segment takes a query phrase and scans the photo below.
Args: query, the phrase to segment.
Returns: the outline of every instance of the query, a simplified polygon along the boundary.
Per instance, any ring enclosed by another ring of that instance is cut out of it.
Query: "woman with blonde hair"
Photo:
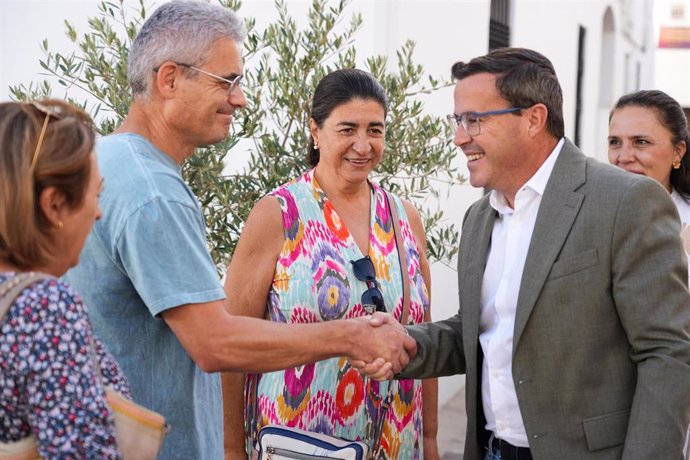
[[[81,110],[61,101],[47,100],[28,103],[9,102],[0,104],[0,456],[19,450],[33,437],[38,455],[44,458],[120,458],[111,412],[105,397],[106,385],[129,397],[129,386],[118,365],[93,335],[86,309],[78,295],[58,278],[79,261],[79,254],[95,220],[100,218],[99,198],[102,182],[93,152],[95,137],[90,118]]]

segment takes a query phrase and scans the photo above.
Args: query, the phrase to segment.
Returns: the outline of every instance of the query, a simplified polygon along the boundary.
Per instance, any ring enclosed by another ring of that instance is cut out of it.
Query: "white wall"
[[[667,93],[674,98],[684,107],[690,107],[690,49],[660,48],[656,50],[655,87]],[[690,0],[656,0],[654,5],[655,21],[656,27],[660,25],[682,27],[690,27]],[[675,19],[671,17],[671,5],[684,5],[685,17]],[[655,47],[659,37],[655,36]]]
[[[67,19],[83,32],[87,27],[87,18],[96,14],[98,2],[94,0],[0,0],[0,100],[9,100],[9,86],[41,80],[43,71],[38,62],[44,57],[40,46],[43,39],[48,39],[49,49],[63,51],[73,49],[65,34],[64,20]],[[64,96],[64,89],[53,84],[56,98]]]
[[[394,66],[396,50],[408,39],[417,41],[416,60],[422,64],[428,73],[450,79],[450,65],[457,60],[467,60],[486,51],[488,40],[488,1],[384,1],[354,0],[347,10],[362,12],[363,27],[357,36],[358,57],[362,59],[374,54],[387,54]],[[9,85],[41,80],[43,71],[37,61],[43,57],[39,47],[41,40],[47,37],[50,49],[63,53],[72,48],[64,33],[65,29],[63,21],[67,19],[83,32],[87,30],[87,18],[97,13],[98,0],[0,0],[0,101],[9,99]],[[433,319],[443,319],[457,312],[457,282],[454,270],[441,264],[431,267],[434,285],[433,306]],[[441,203],[449,221],[459,223],[466,209],[482,193],[467,184],[447,191]],[[240,15],[256,17],[259,28],[276,18],[272,0],[245,0]],[[453,112],[452,87],[427,97],[427,111],[441,116]],[[459,377],[448,377],[440,380],[440,401],[444,402],[458,390],[465,380]],[[306,12],[311,2],[303,0],[288,0],[289,10],[298,22],[306,23]],[[55,97],[65,97],[65,89],[53,82]],[[137,1],[127,0],[126,4],[136,6]],[[464,166],[464,160],[459,156],[459,165]],[[458,21],[464,23],[460,34]],[[235,161],[243,157],[235,154]]]
[[[363,19],[362,29],[357,35],[357,52],[360,66],[364,65],[365,58],[374,55],[383,54],[388,56],[392,71],[396,63],[394,54],[406,40],[410,39],[416,42],[415,61],[423,65],[427,73],[450,80],[450,66],[458,60],[467,60],[486,52],[488,40],[489,2],[485,0],[468,1],[434,0],[381,1],[353,0],[345,16],[348,20],[351,12],[360,12]],[[458,309],[456,271],[442,264],[433,264],[432,269],[432,316],[434,320],[444,319],[456,313]],[[459,224],[467,207],[481,195],[481,191],[466,184],[442,191],[439,205],[444,210],[447,221]],[[244,3],[240,15],[256,17],[258,28],[275,18],[272,0],[256,0]],[[425,98],[427,112],[442,116],[453,111],[452,88],[447,88]],[[439,399],[441,404],[447,400],[464,385],[464,376],[444,377],[439,380]],[[306,24],[306,12],[310,2],[299,0],[288,0],[289,9],[299,24],[301,19]],[[457,165],[465,171],[464,157],[458,155]],[[461,34],[458,28],[458,22],[462,22]]]
[[[608,128],[608,112],[615,100],[624,93],[651,86],[653,82],[653,42],[651,0],[619,0],[615,1],[597,0],[580,1],[568,0],[515,0],[515,6],[512,45],[536,49],[546,55],[553,63],[562,86],[564,95],[564,113],[566,136],[573,138],[575,125],[578,36],[580,24],[586,29],[584,77],[583,86],[580,147],[587,154],[606,162],[606,140]],[[614,31],[614,60],[610,65],[613,72],[601,75],[600,70],[602,47],[602,28],[605,11],[610,7],[613,13]],[[600,107],[600,87],[610,85],[612,90],[606,99],[608,103]],[[641,70],[639,88],[635,84],[637,62]],[[630,56],[626,67],[626,52]]]
[[[581,146],[586,153],[604,160],[608,107],[599,107],[602,20],[607,7],[613,11],[615,29],[613,71],[603,78],[611,78],[611,103],[625,91],[625,81],[631,82],[630,69],[625,70],[626,52],[630,63],[641,62],[641,87],[651,87],[653,63],[648,44],[654,41],[648,30],[651,0],[512,0],[511,45],[535,48],[552,60],[564,90],[564,113],[567,137],[574,134],[578,25],[586,27],[586,60],[585,64]],[[362,59],[373,54],[387,54],[394,66],[396,51],[405,40],[411,39],[417,42],[415,57],[429,74],[450,78],[450,66],[457,60],[467,60],[487,52],[490,0],[353,0],[348,10],[362,12],[363,28],[357,36],[358,56]],[[0,0],[0,99],[8,99],[7,85],[40,79],[39,44],[43,38],[48,38],[51,49],[63,51],[69,49],[62,21],[67,18],[82,31],[86,30],[86,19],[97,12],[97,0]],[[457,283],[454,269],[435,263],[432,267],[433,291],[433,318],[437,320],[452,316],[457,310]],[[467,184],[441,191],[440,204],[448,220],[459,225],[466,208],[482,194]],[[276,17],[272,0],[245,0],[240,15],[256,17],[259,28]],[[442,116],[453,111],[452,87],[425,98],[427,112]],[[445,402],[463,383],[463,377],[441,378],[440,400]],[[288,0],[289,10],[299,23],[306,24],[306,14],[310,0]],[[456,164],[464,169],[464,156],[459,152]],[[677,77],[688,88],[686,75]],[[136,5],[136,0],[127,0],[125,4]],[[55,96],[64,96],[63,89],[59,89]]]

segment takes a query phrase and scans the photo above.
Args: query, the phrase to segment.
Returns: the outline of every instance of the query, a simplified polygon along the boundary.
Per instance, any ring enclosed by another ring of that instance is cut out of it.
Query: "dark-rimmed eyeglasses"
[[[482,112],[465,112],[460,115],[450,114],[446,117],[452,129],[455,131],[461,126],[469,136],[478,136],[481,132],[480,120],[490,116],[499,115],[518,112],[525,109],[520,107],[513,107],[504,109]]]
[[[213,78],[220,82],[224,84],[224,88],[227,92],[227,96],[230,97],[232,93],[239,85],[244,75],[237,75],[231,79],[228,79],[207,71],[188,64],[179,62],[173,61],[176,65],[187,68],[194,71],[198,72]],[[154,73],[159,71],[160,67],[153,68]]]
[[[382,293],[376,280],[375,267],[369,255],[355,261],[351,261],[355,277],[359,280],[365,282],[368,288],[362,295],[361,302],[363,308],[369,315],[376,311],[381,312],[386,311]]]

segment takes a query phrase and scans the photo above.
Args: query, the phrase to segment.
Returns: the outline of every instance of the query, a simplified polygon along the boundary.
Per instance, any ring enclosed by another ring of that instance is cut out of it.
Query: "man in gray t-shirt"
[[[180,175],[180,164],[194,154],[196,147],[216,143],[227,136],[234,111],[247,105],[239,84],[243,71],[241,44],[245,34],[242,22],[231,10],[202,2],[171,2],[163,5],[144,23],[129,52],[128,75],[133,94],[131,109],[116,133],[99,140],[96,151],[105,186],[101,198],[103,217],[94,227],[86,243],[80,264],[66,275],[88,303],[95,329],[122,366],[130,381],[134,400],[163,414],[172,426],[159,458],[218,459],[223,456],[222,402],[219,376],[207,372],[276,370],[337,356],[364,361],[385,361],[391,372],[401,370],[415,350],[415,342],[394,327],[371,328],[365,319],[334,321],[316,324],[289,325],[230,315],[224,304],[224,293],[206,246],[203,216],[197,200]]]

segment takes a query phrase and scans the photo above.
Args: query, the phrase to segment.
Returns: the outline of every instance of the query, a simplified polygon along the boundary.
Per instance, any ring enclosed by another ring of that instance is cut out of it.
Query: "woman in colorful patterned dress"
[[[31,272],[42,272],[56,277],[35,281],[22,291],[0,318],[0,454],[11,452],[33,437],[41,458],[120,458],[110,409],[105,398],[104,383],[129,397],[129,386],[118,365],[93,335],[85,307],[69,286],[57,279],[78,262],[81,249],[95,220],[100,217],[98,198],[102,183],[93,151],[95,138],[90,119],[84,112],[61,101],[45,101],[32,103],[0,103],[0,281],[0,292]]]
[[[273,321],[291,323],[309,323],[364,316],[372,287],[380,289],[384,309],[400,320],[402,312],[402,276],[389,206],[384,190],[369,179],[384,154],[387,98],[381,85],[369,74],[359,70],[337,70],[324,77],[316,88],[312,103],[308,160],[313,169],[275,190],[257,202],[247,221],[229,268],[226,283],[228,303],[235,314],[269,318]],[[366,428],[376,420],[379,402],[392,388],[393,402],[385,417],[381,459],[437,459],[437,382],[412,380],[379,383],[365,378],[343,358],[335,358],[282,371],[250,376],[249,380],[258,379],[256,398],[250,397],[249,436],[266,424],[276,424],[334,435],[351,440],[371,441]],[[409,325],[430,320],[430,273],[426,255],[425,233],[419,213],[410,203],[392,195],[390,205],[396,206],[408,263],[407,277],[411,287]],[[225,376],[226,435],[226,458],[247,458],[244,449],[243,378]],[[353,270],[354,263],[365,264],[376,281],[358,279]]]

